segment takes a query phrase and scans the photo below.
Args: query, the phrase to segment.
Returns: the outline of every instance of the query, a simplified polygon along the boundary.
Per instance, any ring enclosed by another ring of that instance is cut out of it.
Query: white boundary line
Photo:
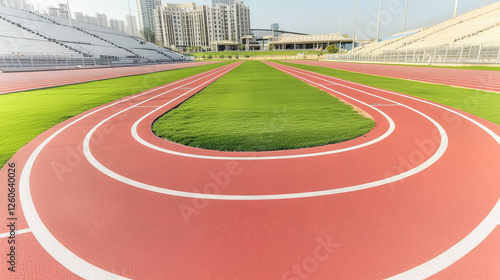
[[[235,160],[248,161],[267,160],[290,159],[313,157],[335,154],[363,148],[377,143],[389,137],[394,131],[396,126],[394,122],[387,114],[376,108],[358,100],[345,95],[344,96],[348,97],[377,111],[389,122],[389,129],[381,136],[371,141],[351,147],[323,152],[301,154],[295,155],[273,156],[259,156],[257,155],[249,157],[225,156],[209,156],[175,151],[153,145],[140,137],[137,131],[138,126],[143,120],[159,110],[170,104],[173,100],[152,111],[141,118],[132,126],[131,131],[133,137],[136,141],[145,146],[157,151],[183,157],[213,160]]]
[[[131,100],[149,93],[155,91],[165,88],[167,86],[161,86],[108,105],[96,110],[81,117],[66,125],[50,136],[38,146],[28,159],[22,171],[19,185],[21,202],[23,206],[25,217],[32,232],[39,243],[51,256],[63,266],[75,274],[85,279],[128,279],[104,270],[89,263],[77,256],[58,241],[45,226],[41,220],[37,212],[32,199],[30,187],[30,177],[33,166],[38,156],[45,147],[50,142],[58,135],[74,124],[98,112],[121,103]],[[180,80],[168,85],[177,84],[204,75],[208,76],[220,72],[230,67],[231,65],[218,68],[186,78]],[[162,94],[172,91],[171,90]]]
[[[473,119],[458,112],[438,104],[418,98],[403,94],[386,90],[373,87],[345,80],[343,80],[330,76],[305,70],[299,69],[300,71],[295,70],[293,71],[299,72],[301,71],[321,76],[331,79],[363,87],[378,91],[383,92],[417,101],[437,107],[455,114],[471,122],[482,129],[487,133],[500,144],[500,136],[499,136],[488,128],[482,124],[474,120]],[[364,91],[350,87],[345,85],[339,84],[341,86],[354,90],[366,93]],[[280,64],[278,65],[294,69],[298,69],[285,65]],[[328,81],[328,80],[317,78],[324,81]],[[306,74],[303,75],[312,76],[314,75]]]
[[[375,76],[382,77],[391,78],[421,82],[439,85],[443,85],[462,88],[475,90],[488,91],[496,93],[500,93],[500,89],[499,87],[500,83],[491,81],[487,83],[482,82],[478,79],[470,80],[472,79],[457,79],[449,77],[437,79],[427,76],[418,76],[405,74],[405,76],[392,76],[374,73],[367,72],[363,72],[358,70],[350,70],[331,67],[327,65],[321,65],[305,64],[288,61],[283,62],[298,64],[296,65],[314,66],[328,68],[336,70],[344,71]],[[445,82],[452,83],[450,84],[445,84]]]
[[[419,166],[408,171],[389,178],[363,184],[348,187],[319,191],[299,193],[266,195],[225,195],[207,194],[179,191],[152,186],[126,177],[112,171],[100,163],[93,155],[90,150],[90,140],[95,131],[103,124],[112,118],[130,109],[130,108],[125,109],[113,115],[96,125],[93,129],[89,131],[83,143],[83,148],[84,154],[88,161],[98,170],[104,174],[116,180],[131,186],[153,192],[174,196],[190,198],[196,198],[216,200],[234,200],[241,201],[272,200],[293,199],[324,196],[364,190],[395,182],[414,175],[428,168],[440,159],[445,152],[448,146],[448,137],[445,131],[436,121],[424,114],[412,108],[402,104],[396,103],[404,107],[421,115],[432,123],[439,131],[441,138],[441,143],[436,153],[425,162]],[[281,159],[280,157],[269,157],[262,160],[272,160]],[[392,102],[394,101],[380,97],[379,98]],[[235,160],[235,158],[227,158],[231,160]],[[255,158],[249,158],[249,160],[255,160]],[[365,93],[376,97],[376,95]]]
[[[26,229],[15,231],[16,236],[22,234],[31,232],[30,228]],[[11,236],[10,232],[8,232],[6,233],[0,234],[0,239],[9,237],[10,236]]]
[[[500,198],[495,205],[485,218],[474,230],[459,242],[441,254],[430,260],[418,266],[387,279],[389,280],[424,279],[436,274],[450,266],[470,252],[489,236],[494,229],[500,224]],[[500,144],[500,137],[488,128],[476,121],[458,112],[434,103],[413,97],[394,92],[389,91],[347,81],[342,81],[352,84],[407,98],[425,103],[453,113],[471,122],[482,129]],[[336,80],[341,80],[336,78],[317,73],[316,74]],[[310,71],[300,69],[300,71],[311,73]],[[292,68],[288,66],[284,65],[285,67]]]

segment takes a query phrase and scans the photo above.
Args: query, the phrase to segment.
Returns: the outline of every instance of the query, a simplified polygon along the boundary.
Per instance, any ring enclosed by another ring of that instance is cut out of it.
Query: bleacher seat
[[[1,36],[0,41],[1,51],[11,53],[23,52],[30,53],[66,55],[79,57],[110,58],[120,59],[129,58],[139,58],[151,62],[185,61],[185,57],[177,53],[172,52],[138,38],[124,34],[112,29],[93,25],[72,20],[72,26],[69,25],[69,20],[6,7],[0,6],[0,28]]]
[[[366,55],[381,55],[384,51],[397,50],[404,50],[425,48],[447,46],[452,46],[456,44],[463,44],[477,45],[485,43],[492,44],[496,37],[496,42],[497,46],[500,42],[494,32],[499,30],[494,27],[500,23],[500,2],[491,4],[458,16],[443,22],[423,29],[411,35],[400,38],[395,38],[385,41],[369,43],[355,50],[355,54]]]
[[[50,54],[64,55],[72,57],[81,57],[81,54],[78,53],[65,47],[50,41],[40,36],[30,32],[1,18],[0,21],[0,54],[39,55],[52,55]]]

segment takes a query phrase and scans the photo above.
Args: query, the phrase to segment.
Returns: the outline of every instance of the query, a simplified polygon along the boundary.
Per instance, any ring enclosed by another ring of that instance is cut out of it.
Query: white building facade
[[[138,37],[139,35],[138,29],[137,26],[136,17],[134,16],[127,15],[126,18],[126,22],[127,34]]]
[[[117,31],[122,33],[126,33],[126,31],[125,22],[121,20],[111,19],[109,21],[110,25],[110,29],[111,28]]]
[[[137,7],[139,14],[139,19],[140,29],[143,30],[146,28],[148,28],[152,30],[155,30],[154,23],[153,11],[157,8],[155,7],[161,6],[161,0],[137,0]]]
[[[218,47],[236,49],[241,42],[242,37],[250,34],[250,9],[242,1],[234,0],[234,4],[230,5],[222,3],[217,3],[213,8],[206,5],[197,6],[195,3],[185,4],[166,4],[156,9],[154,14],[155,20],[155,31],[157,44],[163,45],[175,49],[183,49],[191,47],[200,47],[204,49],[210,49],[215,51]]]

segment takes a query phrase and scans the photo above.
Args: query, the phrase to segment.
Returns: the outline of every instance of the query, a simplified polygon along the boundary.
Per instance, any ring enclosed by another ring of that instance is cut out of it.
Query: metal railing
[[[107,59],[97,58],[73,57],[61,55],[47,55],[27,54],[29,55],[21,54],[8,54],[6,55],[0,55],[0,68],[34,68],[38,67],[43,68],[48,67],[85,66],[111,65],[117,59],[105,58]]]
[[[405,63],[428,64],[500,64],[500,46],[493,46],[473,45],[467,46],[447,46],[399,50],[385,50],[382,54],[374,55],[368,55],[352,53],[346,54],[340,54],[326,55],[325,60],[342,61],[377,62],[388,63]]]

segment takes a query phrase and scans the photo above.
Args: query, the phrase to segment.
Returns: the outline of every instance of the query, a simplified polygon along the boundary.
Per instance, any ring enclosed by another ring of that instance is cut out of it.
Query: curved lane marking
[[[101,111],[116,105],[172,85],[180,83],[207,73],[203,73],[174,82],[161,87],[155,88],[103,107],[79,118],[68,124],[44,140],[29,157],[22,171],[19,184],[20,197],[25,217],[31,231],[41,246],[58,262],[73,273],[85,279],[118,279],[122,280],[128,279],[102,269],[87,262],[76,255],[59,242],[50,232],[45,226],[38,214],[32,198],[30,187],[30,179],[33,166],[37,158],[43,149],[57,136],[71,126],[84,119]],[[209,70],[210,75],[221,71],[217,71]],[[215,70],[228,68],[230,67],[224,66]]]
[[[500,198],[495,205],[485,218],[475,229],[464,238],[446,251],[432,259],[418,266],[387,279],[392,280],[417,279],[424,279],[432,276],[452,265],[474,249],[483,241],[487,238],[500,223]],[[343,81],[348,83],[391,94],[422,102],[439,108],[453,113],[471,122],[483,130],[493,138],[500,145],[500,137],[495,133],[484,125],[469,117],[445,107],[431,102],[398,93],[372,87],[347,81]],[[341,80],[336,78],[317,73],[317,74],[330,79]],[[310,71],[302,70],[302,71],[311,73]],[[344,86],[348,88],[352,87]]]
[[[275,156],[253,156],[249,157],[227,156],[209,156],[190,153],[184,153],[160,147],[157,146],[148,142],[139,136],[137,129],[139,124],[145,119],[159,110],[170,104],[173,100],[150,112],[135,122],[131,129],[131,132],[134,139],[141,144],[147,147],[157,151],[183,157],[203,159],[214,160],[237,160],[246,161],[269,160],[295,159],[300,158],[315,157],[341,153],[363,148],[377,143],[387,138],[394,132],[396,127],[394,121],[386,114],[382,111],[361,101],[345,95],[345,96],[350,98],[379,112],[389,123],[389,129],[381,136],[371,141],[351,147],[340,149],[314,153],[308,153],[295,155]]]
[[[226,195],[208,194],[180,191],[162,188],[143,183],[129,178],[119,174],[109,169],[103,165],[95,158],[90,150],[90,141],[93,135],[101,125],[108,121],[112,118],[128,110],[128,108],[111,116],[97,124],[93,129],[88,132],[83,143],[83,148],[84,154],[87,159],[97,170],[110,177],[125,184],[141,189],[162,194],[180,197],[191,198],[197,198],[215,200],[234,200],[241,201],[274,200],[293,199],[324,196],[364,190],[396,182],[414,175],[430,167],[442,157],[447,149],[448,145],[448,137],[444,129],[436,121],[424,114],[408,106],[396,102],[395,103],[417,113],[430,121],[439,131],[441,138],[441,142],[439,147],[435,154],[419,166],[403,173],[391,177],[376,181],[348,187],[310,192],[284,194],[264,195]],[[272,160],[281,159],[280,157],[267,157],[267,160]],[[389,99],[378,97],[387,101],[394,102]],[[235,160],[235,157],[229,157],[228,160]],[[255,160],[255,158],[244,158],[248,160]],[[377,97],[376,95],[368,94]]]
[[[15,234],[16,236],[22,234],[31,232],[30,228],[26,229],[15,231]],[[10,235],[11,237],[11,232],[5,232],[7,233],[0,234],[0,239],[9,237]]]

